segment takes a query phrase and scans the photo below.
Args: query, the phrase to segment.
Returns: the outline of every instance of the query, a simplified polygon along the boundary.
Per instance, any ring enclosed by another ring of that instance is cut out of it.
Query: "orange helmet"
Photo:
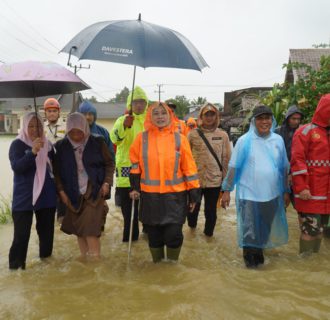
[[[44,110],[46,110],[50,108],[55,108],[60,110],[60,105],[57,99],[53,98],[47,98],[49,99],[45,100],[44,105]]]

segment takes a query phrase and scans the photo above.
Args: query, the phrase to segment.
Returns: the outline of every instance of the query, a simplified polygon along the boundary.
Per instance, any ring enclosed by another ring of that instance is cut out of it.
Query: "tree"
[[[125,86],[120,92],[115,95],[115,98],[110,99],[109,102],[114,103],[126,103],[127,99],[129,95],[129,89]]]
[[[183,119],[183,118],[188,112],[188,106],[190,105],[190,101],[184,96],[183,95],[181,96],[177,96],[173,99],[170,99],[165,102],[171,102],[175,104],[177,106],[175,112],[178,117],[178,118]]]
[[[321,44],[313,44],[313,46],[312,44],[313,48],[330,48],[330,42],[329,44],[323,43],[319,43]]]
[[[87,99],[87,100],[92,103],[97,103],[98,102],[96,97],[94,96],[91,97]]]
[[[201,97],[198,97],[198,98],[191,101],[191,104],[194,105],[204,105],[207,101],[208,100],[204,97],[205,98]]]
[[[289,106],[295,104],[300,107],[304,115],[305,122],[309,122],[313,115],[319,100],[323,94],[330,93],[330,56],[322,56],[320,60],[320,66],[319,70],[314,70],[309,65],[301,63],[294,63],[284,64],[283,68],[294,69],[303,69],[306,75],[298,79],[298,80],[295,84],[289,83],[279,84],[275,84],[270,94],[263,99],[262,102],[270,106],[273,110],[274,114],[278,116],[277,122],[280,124],[284,117],[286,111]]]

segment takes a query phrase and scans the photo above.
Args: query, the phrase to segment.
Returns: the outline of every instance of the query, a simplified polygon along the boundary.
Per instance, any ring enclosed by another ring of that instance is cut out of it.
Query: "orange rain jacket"
[[[187,136],[189,132],[196,128],[197,128],[197,123],[195,119],[191,117],[189,117],[187,121],[186,127],[187,129]]]
[[[174,112],[170,108],[170,113],[171,113],[173,117],[173,121],[175,125],[175,131],[176,131],[186,136],[187,136],[188,132],[188,129],[185,123],[185,121],[179,119]]]
[[[130,158],[132,165],[130,173],[131,186],[134,190],[141,191],[141,198],[140,219],[143,223],[151,225],[173,223],[184,224],[187,211],[188,194],[191,202],[197,202],[200,197],[199,184],[196,165],[191,152],[187,138],[183,135],[176,131],[176,124],[171,110],[163,103],[162,104],[166,109],[170,117],[170,123],[167,127],[160,129],[152,123],[151,115],[154,108],[158,106],[159,102],[156,102],[148,108],[144,126],[146,131],[139,133],[130,148]]]

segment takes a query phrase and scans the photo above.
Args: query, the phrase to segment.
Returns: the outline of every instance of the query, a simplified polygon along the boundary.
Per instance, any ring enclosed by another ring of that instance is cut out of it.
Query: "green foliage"
[[[191,102],[192,105],[205,105],[203,104],[207,103],[207,98],[203,97],[198,97],[197,99],[193,99]]]
[[[319,43],[321,44],[313,44],[313,46],[312,44],[313,48],[330,48],[330,42],[329,44],[323,43]]]
[[[277,84],[275,84],[272,89],[265,97],[261,99],[261,103],[266,105],[270,107],[272,110],[277,124],[281,124],[283,122],[285,115],[286,111],[288,108],[288,99],[287,99],[285,91],[283,90],[281,85]]]
[[[304,70],[305,76],[299,79],[295,84],[290,83],[278,84],[274,84],[272,91],[261,101],[265,104],[271,107],[279,124],[281,123],[288,107],[294,104],[300,107],[304,115],[305,122],[309,122],[313,115],[319,100],[321,96],[330,92],[330,56],[322,56],[320,62],[320,70],[314,70],[308,65],[301,63],[294,63],[284,64],[283,68],[288,68],[288,70]]]
[[[97,103],[98,101],[96,97],[94,96],[91,97],[87,99],[87,100],[92,103]]]
[[[9,199],[5,199],[0,193],[0,224],[5,224],[11,222],[12,222],[11,209],[11,202]]]
[[[173,99],[170,99],[165,102],[171,102],[175,104],[176,104],[177,108],[176,108],[175,112],[178,118],[183,119],[183,118],[188,112],[188,106],[190,105],[190,101],[184,96],[183,95],[181,96],[177,96]]]
[[[112,103],[126,103],[130,90],[126,87],[124,87],[120,92],[115,95],[115,98],[110,99],[109,102]]]

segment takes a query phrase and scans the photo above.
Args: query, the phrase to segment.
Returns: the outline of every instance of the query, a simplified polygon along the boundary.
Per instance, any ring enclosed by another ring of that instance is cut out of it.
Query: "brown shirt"
[[[195,161],[197,165],[200,184],[202,188],[217,187],[221,185],[223,179],[226,175],[228,169],[228,165],[231,154],[231,149],[228,136],[226,132],[218,128],[211,130],[201,129],[212,147],[222,165],[223,171],[222,173],[215,159],[202,139],[199,135],[196,128],[188,133],[188,138]]]

